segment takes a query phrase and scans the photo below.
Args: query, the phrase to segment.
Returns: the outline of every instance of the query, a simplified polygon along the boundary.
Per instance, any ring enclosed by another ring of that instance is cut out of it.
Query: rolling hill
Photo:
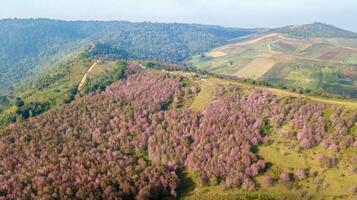
[[[193,58],[191,62],[196,68],[207,70],[214,73],[258,80],[277,86],[298,88],[298,87],[310,89],[327,93],[352,97],[357,97],[357,40],[356,34],[351,32],[342,30],[332,26],[319,23],[315,24],[292,26],[275,29],[263,34],[252,37],[214,49],[204,54],[198,55]]]
[[[334,94],[355,97],[357,80],[357,42],[352,33],[332,26],[319,23],[308,25],[283,27],[265,32],[198,25],[117,22],[70,22],[47,20],[3,20],[3,24],[17,24],[15,30],[20,27],[18,38],[28,42],[29,49],[23,52],[21,44],[2,41],[9,50],[13,45],[22,55],[11,61],[11,52],[6,52],[8,62],[19,64],[13,72],[6,73],[7,79],[15,82],[16,86],[9,95],[0,96],[0,198],[9,199],[205,199],[211,200],[232,199],[244,200],[249,199],[265,200],[269,199],[353,199],[357,197],[357,101],[353,99],[306,94],[289,88],[309,88]],[[34,31],[39,27],[46,28],[49,32]],[[29,64],[28,68],[21,67],[21,61]],[[190,62],[192,66],[184,62],[195,54]],[[10,76],[23,69],[22,75]],[[25,57],[35,57],[30,63]],[[44,39],[34,40],[40,34]]]
[[[217,78],[212,76],[178,71],[150,69],[151,64],[140,68],[139,64],[129,63],[125,72],[126,78],[109,86],[103,91],[79,97],[69,104],[64,104],[39,116],[9,126],[0,130],[0,165],[4,175],[0,176],[1,196],[12,199],[20,198],[99,199],[117,198],[130,199],[274,199],[353,199],[356,190],[357,110],[356,100],[347,102],[338,100],[307,97],[277,89],[271,89],[235,81]]]
[[[126,67],[126,62],[119,60],[96,60],[81,54],[81,55],[53,64],[53,68],[47,72],[39,75],[18,85],[11,95],[0,97],[0,128],[1,128],[11,123],[22,121],[40,114],[61,105],[69,103],[79,96],[85,95],[91,92],[104,90],[106,86],[122,78],[120,71]],[[22,102],[20,107],[17,102]]]
[[[294,25],[273,29],[270,31],[280,33],[287,34],[291,36],[303,38],[346,38],[357,39],[357,33],[356,33],[339,28],[332,25],[327,24],[318,22],[314,22],[316,23],[310,24]]]
[[[41,72],[47,72],[52,69],[53,63],[62,62],[64,58],[71,54],[74,54],[90,48],[92,57],[112,57],[126,59],[146,59],[171,62],[180,62],[197,53],[206,51],[214,47],[224,44],[229,40],[255,32],[255,30],[232,28],[226,28],[218,26],[210,26],[190,24],[169,24],[151,23],[147,22],[143,23],[134,23],[123,21],[66,21],[43,19],[7,19],[0,21],[0,95],[7,93],[21,81],[25,78],[32,77]]]

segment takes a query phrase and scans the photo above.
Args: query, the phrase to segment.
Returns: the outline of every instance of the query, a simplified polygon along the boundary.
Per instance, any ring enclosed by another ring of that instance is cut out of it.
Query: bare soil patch
[[[227,54],[225,52],[219,51],[212,51],[214,52],[207,53],[206,56],[214,58],[226,56]]]

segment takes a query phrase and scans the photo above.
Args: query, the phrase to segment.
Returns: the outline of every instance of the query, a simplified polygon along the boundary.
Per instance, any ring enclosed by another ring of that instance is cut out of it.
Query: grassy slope
[[[191,107],[195,110],[203,110],[209,103],[214,93],[215,88],[219,85],[225,85],[232,84],[237,85],[248,90],[255,89],[253,88],[265,89],[269,90],[279,96],[291,96],[296,97],[305,98],[309,100],[328,104],[335,105],[339,105],[344,106],[350,109],[357,109],[357,101],[355,100],[343,99],[322,97],[316,96],[307,96],[292,92],[285,90],[274,88],[269,88],[261,86],[253,86],[249,84],[241,83],[240,82],[221,79],[215,78],[209,78],[205,79],[202,79],[200,82],[201,91],[194,101]]]
[[[335,154],[321,147],[316,147],[306,150],[298,151],[288,148],[283,144],[290,140],[281,137],[276,133],[278,129],[270,135],[273,143],[259,147],[258,151],[260,156],[264,158],[267,162],[271,162],[272,166],[264,173],[272,176],[273,178],[277,178],[279,172],[286,171],[294,173],[299,168],[310,168],[310,174],[317,172],[322,179],[322,184],[318,188],[315,183],[316,179],[313,175],[304,180],[296,180],[294,188],[290,188],[280,183],[275,183],[272,187],[268,187],[263,180],[263,175],[259,176],[256,180],[260,187],[257,191],[249,191],[241,189],[224,189],[220,186],[201,186],[198,182],[195,174],[186,172],[184,175],[186,184],[184,189],[181,193],[180,198],[185,199],[267,199],[271,198],[278,199],[303,199],[307,196],[300,196],[305,193],[309,194],[312,199],[351,199],[350,192],[350,188],[357,185],[357,175],[349,171],[349,161],[351,157],[357,154],[357,149],[350,148]],[[267,89],[279,96],[290,96],[304,98],[302,95],[283,90],[252,86],[252,85],[214,78],[207,77],[199,80],[201,91],[195,99],[191,106],[193,110],[200,111],[210,104],[215,88],[219,85],[227,85],[232,84],[237,85],[244,90],[250,91],[257,89]],[[305,97],[309,101],[314,101],[324,103],[328,105],[338,105],[343,106],[349,109],[357,110],[357,101],[328,98],[314,97]],[[316,158],[318,153],[323,153],[329,155],[335,155],[339,161],[336,167],[327,169],[321,167]],[[290,128],[285,126],[282,129]]]
[[[60,64],[61,66],[57,69],[61,69],[61,67],[69,67],[66,71],[64,76],[52,82],[45,88],[39,90],[36,86],[40,82],[44,80],[42,79],[36,80],[32,83],[30,88],[26,87],[18,92],[19,96],[26,100],[33,101],[55,101],[57,104],[63,95],[64,95],[73,87],[77,87],[82,78],[89,68],[95,61],[84,57],[79,56],[75,58],[64,64],[64,63]],[[99,61],[98,63],[88,75],[88,77],[96,76],[101,74],[115,66],[115,62],[109,61]],[[50,72],[49,74],[54,73]]]
[[[193,57],[191,63],[198,68],[207,70],[217,74],[232,75],[244,78],[251,78],[265,81],[277,85],[284,85],[288,86],[309,88],[314,90],[321,89],[326,92],[351,96],[357,96],[357,77],[355,73],[357,69],[357,64],[356,60],[357,54],[357,40],[353,39],[333,38],[315,38],[309,39],[295,38],[281,34],[267,34],[256,38],[252,38],[235,44],[230,44],[213,50],[205,54]],[[211,57],[212,53],[220,56]]]
[[[98,63],[88,75],[89,78],[96,76],[100,74],[102,74],[114,67],[116,64],[116,62],[114,61],[99,61]]]
[[[75,97],[77,91],[76,90],[82,78],[89,68],[95,61],[85,57],[76,55],[77,57],[65,58],[60,62],[53,65],[53,70],[40,75],[36,78],[23,83],[16,91],[14,95],[21,98],[26,102],[40,102],[42,103],[49,102],[52,108],[62,104],[71,98]],[[88,77],[92,77],[97,76],[114,67],[116,62],[108,61],[99,61],[98,63],[88,75]],[[0,112],[0,120],[4,117],[12,115],[16,112],[16,107],[13,105],[2,112]]]
[[[223,84],[226,83],[218,79],[214,79],[212,78],[210,79],[202,79],[200,83],[201,91],[198,96],[194,99],[194,101],[191,106],[192,109],[196,111],[201,111],[205,109],[209,104],[211,100],[211,98],[214,94],[216,86],[219,84]]]

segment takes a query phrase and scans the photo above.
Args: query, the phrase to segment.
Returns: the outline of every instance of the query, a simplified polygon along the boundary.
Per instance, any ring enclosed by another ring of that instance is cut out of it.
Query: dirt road
[[[244,42],[237,43],[236,45],[242,45],[253,44],[260,41],[265,39],[268,38],[273,37],[278,35],[280,34],[274,33],[267,35],[251,40]]]
[[[78,91],[79,91],[83,88],[84,84],[85,83],[87,79],[89,74],[98,63],[100,61],[95,61],[97,62],[94,62],[84,75],[80,82],[78,87]]]

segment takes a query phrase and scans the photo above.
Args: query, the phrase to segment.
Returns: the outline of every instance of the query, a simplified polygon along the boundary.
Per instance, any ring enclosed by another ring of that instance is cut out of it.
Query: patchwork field
[[[299,87],[322,91],[328,93],[352,97],[357,97],[357,40],[353,39],[335,38],[296,38],[285,34],[275,33],[270,33],[265,35],[252,37],[239,42],[220,47],[204,54],[193,57],[190,63],[194,66],[200,69],[204,69],[214,73],[226,75],[233,75],[239,77],[261,80],[277,86]]]
[[[276,63],[275,60],[268,58],[259,58],[252,60],[252,61],[237,72],[234,75],[238,77],[256,79],[258,79],[271,69],[275,64]]]

